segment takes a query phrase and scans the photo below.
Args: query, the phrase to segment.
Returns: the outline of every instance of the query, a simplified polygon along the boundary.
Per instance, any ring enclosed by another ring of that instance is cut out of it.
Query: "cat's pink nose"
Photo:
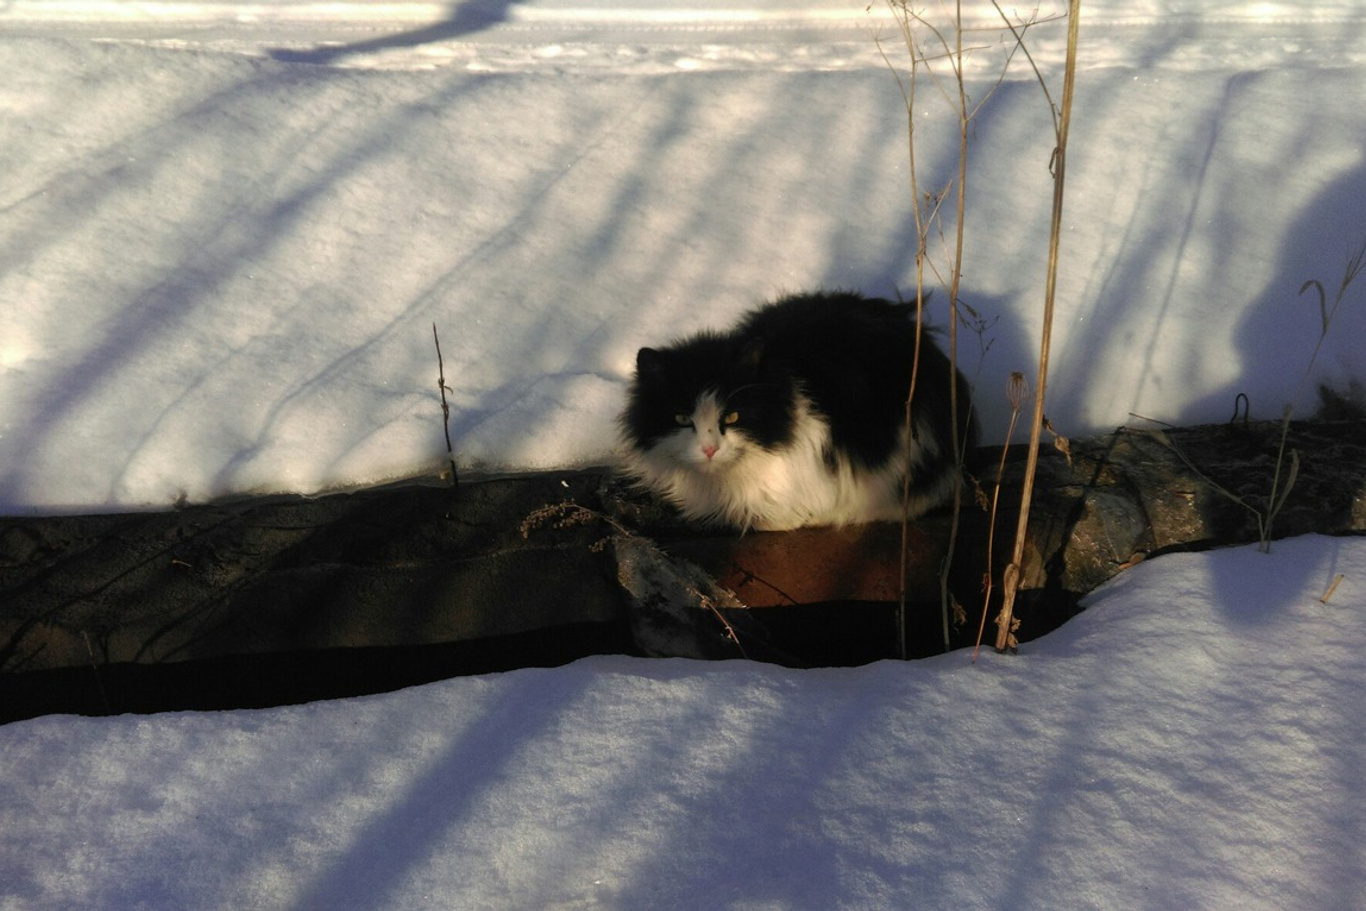
[[[707,444],[702,446],[702,451],[707,459],[711,460],[718,450],[717,445]]]

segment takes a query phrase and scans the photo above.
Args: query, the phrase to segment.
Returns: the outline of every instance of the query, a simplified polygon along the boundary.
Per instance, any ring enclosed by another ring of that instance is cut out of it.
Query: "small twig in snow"
[[[446,384],[444,377],[444,367],[436,324],[433,323],[433,335],[438,358],[439,376],[438,381],[443,417],[443,426],[451,473],[452,487],[458,486],[458,475],[450,436],[449,423],[450,408],[446,398],[446,391],[454,392]]]

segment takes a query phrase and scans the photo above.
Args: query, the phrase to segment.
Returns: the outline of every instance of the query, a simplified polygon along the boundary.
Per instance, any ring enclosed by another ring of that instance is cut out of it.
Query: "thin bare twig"
[[[959,301],[964,250],[969,126],[986,99],[970,105],[964,73],[965,48],[961,2],[956,2],[950,15],[951,29],[947,34],[902,0],[888,0],[909,56],[911,69],[909,80],[903,79],[878,42],[879,52],[896,77],[906,106],[911,191],[916,232],[915,258],[917,321],[911,380],[904,416],[907,434],[913,434],[912,405],[918,376],[926,269],[932,271],[940,284],[947,284],[949,293],[950,444],[960,476],[965,465],[967,440],[961,432],[960,414],[971,405],[959,401],[957,381]],[[915,134],[915,97],[921,74],[927,75],[935,89],[958,114],[958,168],[955,176],[938,194],[920,192],[917,169]],[[954,603],[948,586],[961,518],[963,490],[960,483],[954,487],[951,525],[944,560],[939,573],[942,639],[945,652],[951,647],[951,616]],[[906,574],[909,544],[909,517],[904,510],[902,523],[901,580],[898,620],[899,654],[905,657]],[[946,282],[928,255],[928,240],[936,225],[950,268]],[[940,209],[950,190],[955,191],[955,219],[951,251],[944,235]],[[946,60],[951,69],[951,79],[942,78],[930,61]],[[923,30],[940,52],[932,56],[921,42],[917,30]],[[903,502],[909,502],[910,466],[908,462],[903,489]],[[1003,83],[1005,67],[987,96]]]
[[[458,486],[458,477],[456,463],[454,457],[449,425],[450,408],[446,396],[447,391],[454,392],[446,383],[444,376],[444,365],[435,321],[432,326],[434,339],[438,360],[439,374],[438,381],[443,417],[443,426],[451,473],[451,481],[452,487]]]

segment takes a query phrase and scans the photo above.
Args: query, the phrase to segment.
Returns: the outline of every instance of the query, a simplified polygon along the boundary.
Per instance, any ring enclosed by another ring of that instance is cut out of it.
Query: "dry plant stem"
[[[749,657],[733,626],[724,616],[712,601],[700,592],[692,592],[698,596],[700,605],[711,612],[714,617],[721,625],[725,631],[725,638],[734,644],[742,657],[748,661]]]
[[[458,486],[457,470],[450,436],[449,423],[450,409],[446,397],[446,392],[451,389],[447,385],[444,378],[444,367],[436,324],[433,322],[433,335],[438,358],[439,376],[438,381],[443,417],[443,426],[451,473],[452,488]]]
[[[994,588],[992,571],[997,512],[1006,461],[1024,399],[1028,392],[1023,373],[1012,373],[1008,387],[1008,394],[1012,407],[1012,413],[998,466],[990,507],[986,553],[986,568],[983,590],[983,609],[972,658],[974,664],[979,653],[984,633],[986,618]]]
[[[915,74],[918,62],[915,55],[908,17],[900,20],[906,45],[911,49],[912,76],[909,87],[902,83],[902,90],[907,112],[909,171],[914,215],[917,227],[916,272],[916,325],[911,378],[905,405],[904,422],[908,434],[912,432],[912,403],[917,383],[920,354],[924,297],[923,265],[926,242],[926,234],[918,191],[914,137]],[[897,652],[899,660],[906,660],[907,598],[906,581],[909,557],[909,509],[911,460],[909,450],[903,474],[901,537],[898,604],[897,619]]]
[[[1320,599],[1320,603],[1327,604],[1333,595],[1339,585],[1346,576],[1342,573],[1336,574],[1323,595]]]
[[[1296,478],[1299,464],[1298,451],[1291,449],[1291,465],[1282,488],[1282,471],[1293,409],[1293,405],[1287,404],[1284,409],[1278,451],[1265,518],[1258,516],[1260,531],[1259,551],[1269,554],[1271,547],[1272,524]]]
[[[897,654],[902,661],[907,658],[906,644],[907,598],[906,582],[909,557],[909,513],[911,458],[908,447],[907,461],[903,470],[902,511],[898,610],[897,615]],[[904,423],[908,434],[912,432],[912,407],[918,376],[922,337],[921,320],[924,305],[923,284],[917,275],[916,310],[917,319],[913,347],[911,380],[905,404]]]
[[[1162,430],[1146,431],[1152,438],[1170,449],[1188,469],[1216,492],[1248,511],[1257,523],[1260,551],[1269,552],[1270,529],[1269,518],[1279,511],[1298,473],[1299,458],[1298,450],[1291,450],[1287,481],[1277,500],[1269,500],[1265,509],[1260,508],[1211,478]],[[1283,435],[1276,473],[1279,479],[1280,467],[1279,461],[1284,451],[1284,434],[1288,432],[1288,423],[1283,423],[1282,428]],[[1273,480],[1273,493],[1276,484]]]
[[[898,609],[897,614],[897,652],[899,659],[906,660],[907,588],[906,584],[909,556],[909,514],[911,459],[908,446],[907,462],[903,470],[902,510]],[[917,320],[912,357],[912,370],[911,381],[905,404],[904,422],[908,434],[912,432],[912,408],[919,368],[922,335],[920,321],[923,310],[923,286],[918,279],[916,300]]]
[[[1014,629],[1013,606],[1017,594],[1044,417],[1044,407],[1058,264],[1065,184],[1066,152],[1074,87],[1079,29],[1080,0],[1070,0],[1065,73],[1061,111],[1057,121],[1057,144],[1054,154],[1054,187],[1047,275],[1039,364],[1029,446],[1018,522],[1012,558],[1003,577],[1003,605],[997,620],[998,629],[995,647],[1000,652],[1012,646]]]
[[[951,260],[950,293],[950,371],[957,370],[957,301],[960,287],[963,240],[968,128],[971,119],[962,69],[963,52],[960,2],[954,6],[954,42],[951,47],[943,34],[902,3],[891,2],[911,61],[911,77],[908,84],[899,80],[906,104],[910,179],[916,231],[916,294],[917,322],[911,381],[904,416],[907,433],[914,433],[912,408],[919,368],[928,239],[945,193],[934,195],[923,202],[917,179],[914,134],[914,113],[915,93],[922,64],[931,78],[936,78],[916,40],[912,20],[926,27],[943,48],[953,70],[956,95],[953,102],[959,115],[959,151],[956,200],[955,247]],[[940,584],[943,648],[949,650],[951,601],[948,583],[961,514],[962,488],[959,484],[954,491],[954,502],[948,546],[940,574]],[[909,546],[909,518],[903,510],[901,549],[901,578],[898,615],[898,655],[905,658],[906,600],[905,580]],[[951,426],[950,444],[960,473],[964,460],[964,440],[960,440],[958,416],[960,406],[956,384],[950,384]],[[909,455],[903,485],[903,504],[909,502],[910,468]]]
[[[955,52],[953,66],[956,81],[959,119],[959,148],[957,186],[957,207],[955,225],[955,248],[952,262],[949,308],[949,335],[950,377],[957,377],[957,359],[958,299],[961,281],[965,218],[969,113],[963,74],[962,19],[961,0],[955,4]],[[949,539],[940,575],[942,634],[945,653],[950,650],[950,594],[948,584],[959,528],[962,504],[962,470],[965,459],[964,442],[959,439],[959,409],[964,406],[958,399],[957,382],[950,381],[951,439],[959,480],[955,487]]]

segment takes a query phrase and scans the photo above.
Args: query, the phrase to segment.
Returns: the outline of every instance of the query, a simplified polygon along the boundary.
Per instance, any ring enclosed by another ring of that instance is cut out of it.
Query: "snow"
[[[442,334],[457,459],[466,475],[604,463],[612,457],[614,421],[637,347],[721,324],[768,297],[823,286],[905,296],[914,289],[905,104],[890,60],[905,74],[907,56],[888,10],[859,0],[696,2],[267,3],[13,2],[0,7],[0,149],[0,294],[7,312],[0,352],[0,514],[137,510],[249,493],[323,491],[433,473],[445,462],[431,325]],[[1346,257],[1366,233],[1366,110],[1359,104],[1366,17],[1357,4],[1106,3],[1085,6],[1048,410],[1058,431],[1078,437],[1144,417],[1179,423],[1227,420],[1238,392],[1249,394],[1253,416],[1278,417],[1287,400],[1307,415],[1320,379],[1343,387],[1366,376],[1366,307],[1345,306],[1304,383],[1320,324],[1316,300],[1297,296],[1308,277],[1336,286]],[[984,104],[973,127],[963,296],[990,326],[961,340],[989,441],[1004,436],[1008,373],[1035,370],[1050,206],[1050,110],[1020,56],[1009,65],[991,4],[968,3],[970,93]],[[915,112],[921,186],[941,189],[955,172],[956,114],[935,91],[921,90]],[[1028,31],[1033,57],[1058,98],[1064,25],[1054,20]],[[929,318],[945,324],[942,290]]]
[[[887,12],[862,0],[494,0],[457,4],[292,0],[252,3],[11,0],[0,8],[0,514],[132,510],[264,491],[314,492],[433,472],[445,461],[431,324],[439,326],[461,470],[495,472],[604,462],[636,347],[732,319],[761,298],[824,285],[895,296],[912,288],[905,104],[882,53],[905,68]],[[393,694],[267,710],[23,721],[0,727],[0,908],[1061,908],[1361,908],[1366,890],[1366,751],[1355,702],[1366,667],[1366,540],[1307,537],[1255,548],[1162,557],[1129,570],[1089,598],[1086,613],[1012,657],[988,654],[822,670],[614,658],[438,683]],[[1048,411],[1059,431],[1080,436],[1145,416],[1175,423],[1225,420],[1243,391],[1256,418],[1311,411],[1317,381],[1347,388],[1366,379],[1366,307],[1349,298],[1314,360],[1321,319],[1306,278],[1334,289],[1366,226],[1365,14],[1357,3],[1085,2]],[[1050,191],[1048,106],[1020,59],[996,83],[1006,48],[994,32],[977,32],[968,88],[984,105],[973,130],[964,295],[991,326],[961,339],[990,440],[1005,432],[1005,376],[1035,364]],[[914,108],[921,182],[937,189],[953,171],[953,112],[927,91]],[[1057,91],[1063,27],[1052,22],[1029,31],[1034,60]],[[991,4],[970,2],[969,24],[994,22]]]
[[[266,710],[102,718],[49,717],[0,726],[0,908],[89,908],[619,908],[624,909],[1043,908],[1359,909],[1366,891],[1366,750],[1355,700],[1366,669],[1366,538],[1304,538],[1280,541],[1270,556],[1249,548],[1159,558],[1132,569],[1090,597],[1083,615],[1013,657],[986,652],[972,665],[963,652],[917,662],[803,671],[754,664],[598,657],[559,668],[450,680],[392,694]],[[1348,573],[1326,604],[1320,600],[1338,572]]]

